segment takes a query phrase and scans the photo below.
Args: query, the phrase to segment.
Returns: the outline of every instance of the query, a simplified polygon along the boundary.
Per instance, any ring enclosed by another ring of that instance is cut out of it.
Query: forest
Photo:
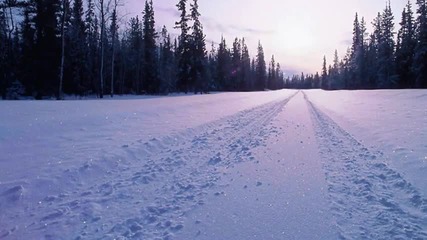
[[[427,6],[425,0],[416,0],[417,9],[415,14],[412,4],[409,0],[402,12],[399,30],[396,32],[394,16],[389,1],[383,11],[379,13],[372,23],[373,33],[368,33],[366,20],[356,13],[353,25],[353,31],[352,44],[348,49],[343,59],[339,59],[338,51],[335,51],[332,63],[328,65],[326,57],[324,57],[321,72],[309,75],[295,75],[290,79],[286,79],[286,87],[307,89],[312,88],[321,88],[327,90],[348,89],[352,90],[363,89],[396,89],[419,88],[427,88]]]
[[[176,19],[175,28],[180,30],[180,35],[173,39],[164,25],[159,32],[155,23],[155,14],[152,0],[146,1],[141,16],[131,17],[127,24],[119,24],[120,0],[87,0],[85,7],[83,0],[3,0],[0,4],[0,60],[0,91],[3,99],[15,99],[25,95],[37,99],[52,98],[63,99],[63,95],[75,95],[80,96],[95,95],[102,99],[105,94],[113,96],[117,94],[167,94],[173,92],[182,92],[207,93],[211,91],[251,91],[269,89],[279,89],[284,87],[283,74],[279,63],[276,63],[273,55],[267,68],[263,47],[259,41],[256,57],[251,57],[244,38],[236,38],[229,48],[223,37],[218,45],[213,43],[208,53],[197,0],[190,2],[180,0],[176,6],[181,18]],[[17,21],[17,15],[21,17],[23,21]]]
[[[23,0],[0,0],[0,91],[3,99],[17,99],[25,96],[36,99],[56,98],[63,99],[64,95],[88,96],[95,95],[102,99],[106,93],[112,97],[116,94],[166,94],[174,92],[207,93],[213,91],[258,91],[291,88],[305,89],[320,88],[327,90],[354,89],[427,88],[427,9],[425,0],[416,0],[416,11],[409,0],[403,12],[397,33],[390,1],[372,22],[372,33],[368,33],[366,20],[356,13],[353,25],[352,43],[341,60],[337,51],[329,65],[325,55],[320,73],[285,76],[279,63],[275,61],[274,55],[266,61],[262,44],[259,40],[255,57],[251,57],[245,38],[237,38],[229,45],[223,36],[218,43],[207,43],[197,0],[179,0],[176,6],[181,18],[175,20],[175,28],[180,31],[179,36],[172,37],[167,28],[156,26],[152,0],[146,0],[140,16],[131,17],[126,24],[119,24],[120,11],[123,4],[117,0]]]

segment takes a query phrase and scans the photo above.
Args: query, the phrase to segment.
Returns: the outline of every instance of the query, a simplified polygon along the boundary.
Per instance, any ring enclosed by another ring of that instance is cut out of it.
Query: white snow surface
[[[277,91],[250,93],[227,93],[135,99],[62,101],[0,101],[0,239],[301,239],[427,239],[427,100],[427,90],[355,91],[326,92],[318,90],[306,91],[282,90]]]

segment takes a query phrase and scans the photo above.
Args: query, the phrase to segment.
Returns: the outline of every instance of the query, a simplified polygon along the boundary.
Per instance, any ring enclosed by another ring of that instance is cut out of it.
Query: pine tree
[[[143,46],[142,40],[143,40],[142,26],[141,22],[137,16],[130,19],[130,29],[127,37],[128,47],[128,62],[127,64],[129,68],[127,78],[131,78],[130,83],[131,89],[137,94],[142,94],[142,60],[143,50],[142,46]]]
[[[198,8],[199,8],[197,0],[193,0],[193,4],[191,4],[191,20],[193,21],[191,41],[191,53],[192,59],[191,64],[190,77],[195,93],[200,92],[207,92],[208,88],[208,85],[206,81],[207,76],[206,73],[207,56],[205,40],[205,36],[203,32],[203,27],[200,21],[200,14]]]
[[[277,81],[276,74],[276,64],[275,59],[273,54],[269,65],[268,72],[268,83],[267,88],[273,90],[277,89],[276,88],[276,79]]]
[[[417,44],[416,46],[414,58],[414,65],[413,67],[416,78],[416,87],[427,88],[427,5],[426,0],[417,0],[418,10],[417,8],[418,17],[416,23],[417,26],[416,31]]]
[[[65,58],[65,50],[66,26],[67,15],[69,15],[69,1],[67,0],[62,0],[62,9],[61,30],[61,63],[60,67],[59,86],[57,100],[62,100],[63,98],[63,84],[64,78]]]
[[[34,64],[34,54],[35,40],[34,38],[35,30],[32,25],[32,20],[30,16],[31,9],[31,5],[27,5],[24,9],[24,19],[21,25],[21,48],[22,53],[20,66],[21,72],[20,77],[23,84],[26,90],[26,95],[32,95],[34,91],[34,85],[32,79],[34,71],[35,73]],[[7,60],[3,60],[2,63],[3,63]]]
[[[325,90],[328,89],[329,84],[328,81],[327,64],[326,60],[326,56],[324,56],[323,61],[322,69],[321,84],[321,88]]]
[[[182,31],[179,37],[178,56],[178,80],[177,84],[179,90],[188,93],[190,87],[190,83],[189,81],[190,77],[191,65],[191,54],[190,37],[188,33],[189,29],[188,23],[189,19],[186,10],[186,6],[187,0],[179,0],[178,4],[176,5],[180,14],[180,21],[175,23],[175,28],[178,28]]]
[[[36,12],[35,21],[36,39],[34,56],[35,60],[35,84],[36,98],[40,99],[44,96],[53,96],[57,94],[58,85],[57,80],[59,75],[60,59],[60,52],[59,27],[57,16],[60,9],[60,5],[58,0],[35,0],[35,6]]]
[[[412,8],[412,4],[409,0],[402,13],[402,19],[400,25],[401,27],[398,33],[398,37],[396,51],[396,59],[397,73],[399,76],[399,87],[404,88],[415,87],[414,76],[412,69],[413,63],[413,58],[415,53],[416,41],[414,21]]]
[[[264,56],[264,51],[260,41],[259,40],[258,47],[258,52],[256,58],[256,90],[261,91],[262,91],[267,87],[266,84],[266,64]]]
[[[173,48],[170,37],[166,28],[166,26],[163,26],[161,33],[162,42],[160,46],[160,73],[161,85],[160,92],[164,93],[168,93],[172,91],[174,84],[173,80],[174,78],[174,71],[173,67],[174,63],[174,57]]]
[[[98,82],[97,77],[99,72],[98,68],[99,50],[98,46],[99,36],[98,20],[95,14],[95,8],[93,0],[88,0],[87,5],[87,9],[85,15],[85,27],[86,33],[85,31],[86,41],[86,57],[85,72],[87,75],[87,80],[84,84],[83,88],[85,89],[86,93],[91,93],[98,92]]]
[[[249,52],[248,47],[246,44],[245,38],[243,38],[242,41],[242,47],[241,66],[242,80],[243,82],[241,88],[243,90],[248,91],[252,89],[253,89],[254,82],[252,77],[251,70],[251,61]]]
[[[115,70],[116,64],[115,66],[116,58],[116,47],[119,43],[118,32],[119,27],[117,21],[117,17],[118,0],[114,0],[113,10],[111,16],[110,35],[111,33],[111,75],[110,96],[112,97],[114,96],[115,76],[116,68]]]
[[[160,89],[160,84],[158,74],[157,53],[157,49],[156,42],[157,34],[155,30],[155,25],[153,4],[152,0],[148,1],[146,0],[143,21],[143,70],[143,77],[144,81],[143,84],[143,88],[149,93],[159,93]]]
[[[217,72],[218,90],[225,90],[230,91],[232,90],[232,86],[230,83],[230,71],[231,55],[229,50],[227,47],[225,39],[221,36],[221,43],[220,41],[217,57]]]
[[[395,47],[394,34],[394,17],[391,8],[390,1],[384,10],[381,20],[381,35],[379,43],[379,52],[378,59],[379,63],[378,76],[378,88],[389,88],[393,87],[397,85],[397,77],[395,74],[395,68],[394,51]]]
[[[104,89],[104,77],[105,59],[105,55],[106,35],[106,13],[107,15],[106,9],[107,7],[105,3],[105,0],[99,0],[100,16],[101,17],[100,21],[100,71],[99,69],[100,75],[100,82],[99,97],[103,99]]]
[[[230,78],[232,89],[234,91],[240,90],[240,86],[242,85],[241,74],[241,60],[242,56],[241,55],[242,51],[241,46],[241,42],[242,41],[237,38],[236,37],[233,43],[232,53],[231,80]]]
[[[73,87],[71,91],[80,95],[84,95],[84,87],[87,74],[84,68],[86,61],[86,53],[87,49],[85,44],[86,38],[86,27],[83,19],[84,15],[83,10],[83,4],[82,0],[74,0],[72,9],[70,9],[71,13],[71,25],[69,31],[69,43],[66,49],[68,52],[66,61],[69,62],[70,70],[67,75],[71,75],[71,83]]]

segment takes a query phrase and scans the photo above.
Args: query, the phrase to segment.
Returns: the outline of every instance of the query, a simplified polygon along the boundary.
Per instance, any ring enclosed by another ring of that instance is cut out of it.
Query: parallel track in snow
[[[427,200],[400,174],[388,166],[384,160],[384,155],[380,152],[370,150],[343,129],[310,101],[304,92],[305,98],[310,110],[315,127],[320,149],[320,153],[324,161],[324,166],[331,202],[331,207],[337,221],[337,225],[340,230],[341,239],[427,239]]]
[[[92,163],[67,172],[68,178],[75,179],[76,191],[46,198],[47,204],[29,210],[33,220],[25,230],[16,231],[9,237],[41,236],[45,238],[64,239],[169,239],[184,227],[183,220],[187,212],[204,203],[207,195],[222,175],[221,169],[232,167],[240,162],[254,160],[251,150],[263,144],[265,139],[273,130],[266,127],[295,95],[262,105],[172,136],[159,139],[154,138],[148,142],[142,142],[123,145],[123,154],[115,156],[119,159],[127,159],[125,163],[119,163],[116,168],[90,183],[79,186],[79,178],[90,173],[91,168],[102,167]]]

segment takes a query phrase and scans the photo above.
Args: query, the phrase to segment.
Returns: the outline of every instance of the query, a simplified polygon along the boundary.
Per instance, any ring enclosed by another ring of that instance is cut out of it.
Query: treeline
[[[13,99],[22,96],[29,96],[38,99],[55,97],[59,99],[63,99],[63,94],[84,95],[96,94],[101,98],[106,94],[165,94],[179,91],[201,93],[212,91],[248,91],[284,88],[283,74],[273,57],[267,67],[262,44],[258,44],[257,54],[253,59],[250,55],[245,39],[236,38],[230,48],[223,37],[218,47],[213,43],[208,53],[197,0],[187,4],[187,0],[180,0],[176,6],[181,14],[174,27],[181,30],[178,38],[172,38],[165,26],[160,32],[156,31],[154,12],[152,0],[145,1],[142,17],[136,16],[131,18],[127,24],[119,24],[121,0],[87,0],[85,7],[82,0],[0,0],[0,90],[3,99]]]
[[[324,56],[321,72],[314,75],[304,76],[304,74],[286,80],[286,86],[294,88],[319,88],[331,90],[338,89],[367,89],[412,88],[427,88],[427,6],[425,0],[416,0],[417,10],[414,14],[412,3],[408,2],[403,10],[399,30],[395,32],[394,17],[389,2],[382,13],[378,13],[377,17],[372,21],[373,32],[368,34],[364,18],[359,19],[357,12],[354,20],[352,45],[348,49],[344,58],[340,60],[336,50],[332,64],[328,65]]]

